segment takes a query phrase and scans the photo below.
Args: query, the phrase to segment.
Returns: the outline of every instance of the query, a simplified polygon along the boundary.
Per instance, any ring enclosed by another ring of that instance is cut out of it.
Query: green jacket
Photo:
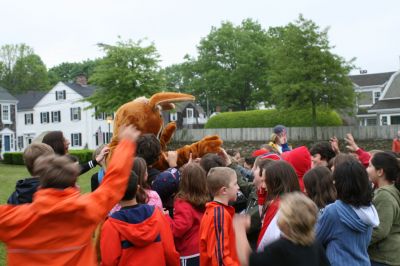
[[[400,191],[393,185],[389,185],[378,188],[375,192],[373,203],[378,213],[380,222],[379,226],[373,230],[372,236],[368,252],[372,261],[383,263],[390,265],[400,265],[400,258],[399,254],[400,248]]]

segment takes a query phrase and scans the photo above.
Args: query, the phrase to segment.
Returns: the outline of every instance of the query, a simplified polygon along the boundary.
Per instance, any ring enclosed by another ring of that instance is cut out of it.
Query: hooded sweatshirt
[[[173,237],[169,222],[159,209],[146,204],[140,204],[133,206],[125,207],[111,215],[111,217],[106,220],[102,228],[100,244],[101,242],[101,247],[102,265],[122,265],[126,266],[141,265],[179,265],[179,255],[175,249]]]
[[[379,226],[373,230],[372,237],[368,250],[371,260],[390,265],[400,265],[400,258],[399,254],[400,246],[400,191],[393,185],[389,185],[381,187],[375,191],[373,202],[376,207],[380,220]]]
[[[326,254],[332,266],[339,265],[370,265],[370,262],[367,250],[370,241],[373,227],[379,226],[379,220],[378,215],[373,205],[356,208],[337,199],[335,203],[328,205],[318,221],[317,226],[317,238],[326,249]]]
[[[11,195],[7,201],[8,204],[18,205],[20,204],[31,203],[33,198],[34,193],[37,191],[39,184],[39,179],[36,177],[32,177],[23,179],[17,181],[16,185],[15,190]]]
[[[132,164],[135,146],[130,140],[121,140],[116,149],[109,165],[107,173],[102,184],[95,192],[81,195],[77,188],[71,187],[63,190],[50,188],[40,189],[35,193],[33,203],[15,206],[11,205],[0,205],[0,240],[7,245],[7,265],[69,265],[86,266],[97,265],[92,236],[97,225],[102,221],[109,211],[120,199],[124,193]]]
[[[282,158],[293,166],[298,177],[300,188],[301,191],[304,192],[304,186],[303,177],[306,172],[311,169],[311,156],[309,151],[306,146],[302,146],[289,151],[285,152],[281,154]]]

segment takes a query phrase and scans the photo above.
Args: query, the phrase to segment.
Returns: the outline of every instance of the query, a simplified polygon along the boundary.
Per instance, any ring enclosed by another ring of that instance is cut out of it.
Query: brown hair
[[[149,200],[148,196],[145,190],[146,189],[150,189],[149,184],[145,181],[145,177],[147,173],[147,166],[146,162],[143,158],[139,157],[135,157],[133,165],[132,170],[137,176],[138,178],[137,185],[139,185],[139,187],[137,190],[136,195],[136,199],[138,203],[142,203],[143,204],[148,202]]]
[[[320,209],[324,208],[327,204],[332,203],[336,200],[336,189],[334,185],[331,171],[327,167],[323,166],[318,166],[306,172],[303,178],[304,184],[307,194],[316,204]]]
[[[205,210],[205,205],[210,199],[207,186],[207,182],[206,173],[200,165],[196,163],[189,163],[184,167],[182,172],[179,190],[176,197],[184,200],[188,202],[195,208],[201,210]]]
[[[65,145],[64,143],[65,139],[63,135],[62,131],[52,131],[48,133],[43,137],[42,143],[49,144],[47,145],[51,146],[55,153],[59,155],[65,155],[66,153]]]
[[[221,157],[214,153],[207,153],[201,158],[200,163],[201,167],[207,172],[205,173],[209,173],[210,169],[214,167],[221,167],[225,166],[225,162],[224,161]]]
[[[96,157],[100,154],[103,149],[103,148],[107,146],[107,144],[102,144],[96,148],[92,155],[92,160],[96,160]]]
[[[303,194],[299,192],[292,193],[288,193],[283,196],[280,204],[278,220],[278,226],[285,235],[285,237],[294,243],[304,246],[310,246],[314,242],[315,236],[315,232],[314,227],[316,223],[318,210],[314,202]]]
[[[266,165],[263,169],[263,173],[265,180],[267,192],[267,202],[285,193],[297,191],[300,191],[300,187],[299,185],[298,178],[292,166],[288,163],[284,161],[275,161]]]
[[[270,163],[274,162],[274,160],[266,158],[257,157],[255,161],[254,165],[259,168],[259,176],[262,176],[263,169],[269,165]]]
[[[24,150],[23,157],[24,162],[30,174],[33,176],[33,171],[34,163],[37,158],[41,156],[50,155],[54,154],[54,150],[48,145],[43,143],[32,143]]]
[[[80,172],[79,165],[72,161],[66,156],[50,155],[42,156],[36,159],[33,170],[34,175],[39,177],[40,185],[43,188],[52,188],[63,189],[74,186],[76,182],[78,176]]]
[[[331,160],[328,166],[330,166],[330,169],[336,169],[338,165],[342,164],[343,162],[350,161],[357,161],[357,160],[354,156],[350,154],[341,153],[339,154],[333,158]]]
[[[233,177],[237,178],[236,172],[232,169],[227,167],[215,167],[210,169],[207,176],[207,186],[210,193],[213,197],[217,195],[218,191],[223,187],[228,187]]]

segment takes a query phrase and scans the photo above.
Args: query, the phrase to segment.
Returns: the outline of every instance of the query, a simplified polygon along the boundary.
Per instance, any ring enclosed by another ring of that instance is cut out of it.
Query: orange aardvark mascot
[[[136,98],[136,99],[123,105],[117,110],[114,122],[113,137],[110,144],[110,157],[118,142],[118,134],[121,126],[134,125],[142,134],[151,133],[155,134],[160,141],[161,146],[164,153],[167,151],[167,145],[170,141],[176,129],[176,122],[170,122],[164,128],[164,122],[161,113],[162,110],[170,110],[175,108],[173,102],[188,101],[193,101],[195,97],[188,94],[168,92],[155,93],[150,99],[143,97]],[[177,150],[178,156],[177,163],[180,167],[188,161],[191,153],[193,159],[202,156],[207,153],[214,152],[219,152],[222,141],[217,135],[205,137],[199,141],[183,147]],[[155,169],[163,170],[169,167],[164,155],[160,155],[159,161],[154,164]]]

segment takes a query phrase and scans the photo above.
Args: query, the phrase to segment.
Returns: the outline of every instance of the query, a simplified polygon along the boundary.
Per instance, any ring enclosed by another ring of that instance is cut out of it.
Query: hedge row
[[[273,127],[279,124],[282,124],[288,127],[307,127],[312,126],[311,109],[292,109],[280,110],[273,109],[269,110],[254,110],[250,111],[228,112],[222,113],[214,116],[209,119],[204,128],[250,128]],[[324,108],[317,108],[317,126],[338,126],[342,125],[342,119],[336,111]]]
[[[7,164],[22,165],[24,165],[23,157],[23,153],[21,152],[5,152],[3,156],[3,162]],[[92,159],[93,150],[71,150],[70,149],[69,154],[76,157],[79,161],[79,163],[85,163]]]

